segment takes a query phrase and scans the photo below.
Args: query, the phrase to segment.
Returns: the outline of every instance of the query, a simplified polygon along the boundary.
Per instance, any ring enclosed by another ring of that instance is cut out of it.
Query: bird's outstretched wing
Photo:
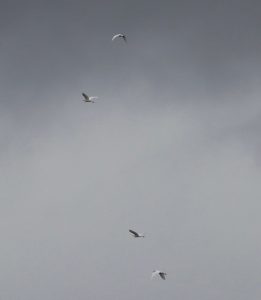
[[[89,97],[84,93],[82,93],[82,95],[87,102],[89,99]]]
[[[131,233],[136,237],[140,236],[139,235],[138,233],[130,229],[129,232]]]
[[[166,273],[160,272],[159,274],[162,279],[165,280],[166,278]]]
[[[112,37],[112,41],[113,41],[121,35],[119,34],[117,34]]]
[[[125,42],[126,43],[127,43],[127,39],[125,35],[122,36],[122,37]]]

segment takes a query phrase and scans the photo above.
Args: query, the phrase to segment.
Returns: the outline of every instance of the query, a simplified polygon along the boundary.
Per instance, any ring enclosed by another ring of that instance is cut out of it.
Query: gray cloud
[[[1,154],[1,252],[0,259],[1,297],[5,299],[87,299],[115,298],[136,299],[257,299],[260,294],[260,186],[259,140],[260,118],[260,23],[260,4],[256,1],[129,1],[80,1],[15,1],[3,2],[0,14],[1,32],[1,110],[0,114]],[[169,274],[166,281],[150,281],[150,272],[155,268],[162,268]],[[81,91],[100,96],[99,101],[93,105],[85,105],[81,99]],[[111,43],[111,35],[123,31],[128,35],[129,44]],[[128,234],[129,227],[146,232],[146,240],[134,240]]]

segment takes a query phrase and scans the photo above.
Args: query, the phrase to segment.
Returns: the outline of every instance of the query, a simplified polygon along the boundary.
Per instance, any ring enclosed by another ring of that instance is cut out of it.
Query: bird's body
[[[127,40],[126,35],[122,34],[117,34],[112,37],[112,41],[113,41],[118,38],[122,38],[127,44]]]
[[[99,98],[95,96],[90,96],[90,97],[84,93],[82,93],[82,96],[84,97],[83,101],[85,102],[94,103],[96,102],[92,101]]]
[[[130,229],[129,231],[132,235],[134,238],[143,238],[146,236],[144,234],[138,233],[135,231]]]
[[[160,276],[164,281],[166,279],[167,273],[164,272],[159,270],[154,270],[152,273],[151,279],[152,277],[152,279],[156,276]]]

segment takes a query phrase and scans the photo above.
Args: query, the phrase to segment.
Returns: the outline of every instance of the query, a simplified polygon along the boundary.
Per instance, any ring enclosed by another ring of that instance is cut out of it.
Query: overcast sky
[[[261,179],[261,90],[261,1],[233,0],[171,0],[167,1],[141,0],[95,0],[2,0],[0,4],[0,143],[0,185],[1,191],[0,214],[0,300],[98,300],[102,299],[199,300],[260,300],[261,290]],[[166,281],[149,279],[153,269],[160,269],[168,273]],[[82,101],[81,92],[100,97],[96,104],[89,104]],[[146,234],[146,239],[133,239],[128,232],[130,228]],[[126,33],[128,40],[127,45],[121,40],[110,41],[115,33]]]

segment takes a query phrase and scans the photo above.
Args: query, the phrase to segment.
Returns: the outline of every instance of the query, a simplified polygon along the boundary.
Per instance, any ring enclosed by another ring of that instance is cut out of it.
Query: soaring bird
[[[112,37],[112,41],[113,41],[117,38],[122,38],[127,44],[127,40],[126,35],[122,34],[117,34]]]
[[[90,97],[84,93],[82,93],[82,96],[84,97],[83,101],[85,102],[94,103],[96,102],[92,101],[99,98],[95,96],[90,96]]]
[[[154,278],[156,276],[160,276],[164,281],[166,279],[167,273],[166,273],[162,271],[157,270],[153,270],[151,278]]]
[[[140,237],[144,238],[146,236],[144,234],[138,233],[133,230],[130,229],[129,232],[134,236],[132,237],[138,238],[142,238]]]

